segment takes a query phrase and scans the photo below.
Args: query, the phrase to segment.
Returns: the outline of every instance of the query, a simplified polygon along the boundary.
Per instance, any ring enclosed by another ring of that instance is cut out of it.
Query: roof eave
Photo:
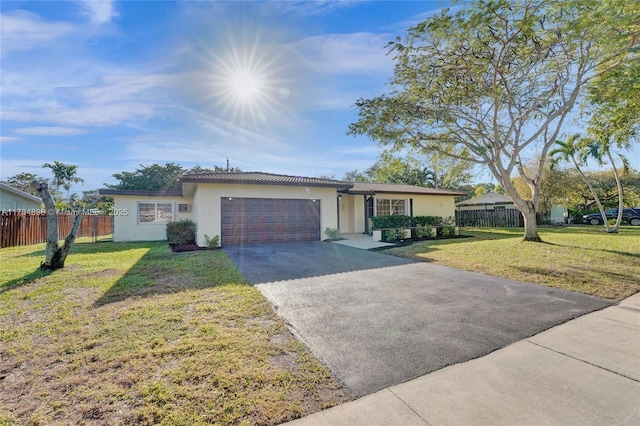
[[[10,185],[3,184],[0,186],[9,192],[10,192],[16,195],[30,200],[35,202],[39,202],[42,203],[42,200],[38,197],[16,188],[11,187]]]
[[[232,179],[200,178],[181,178],[179,182],[186,183],[223,183],[221,184],[259,185],[294,186],[315,187],[342,188],[347,189],[352,187],[352,184],[332,183],[306,182],[285,182],[243,179],[238,179],[230,180]]]
[[[421,192],[415,191],[389,190],[382,190],[380,191],[375,191],[375,193],[388,194],[400,194],[423,195],[446,196],[463,196],[467,193],[451,192]]]
[[[136,196],[182,196],[182,191],[154,191],[132,190],[119,190],[105,189],[101,189],[97,192],[102,195],[107,195]]]

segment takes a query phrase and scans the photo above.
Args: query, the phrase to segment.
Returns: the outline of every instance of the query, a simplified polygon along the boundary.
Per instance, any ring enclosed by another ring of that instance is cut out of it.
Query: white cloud
[[[94,24],[102,24],[109,23],[114,18],[118,16],[118,14],[111,0],[86,0],[78,2],[83,14],[88,16],[91,23]]]
[[[72,136],[79,135],[85,133],[85,130],[77,128],[61,127],[51,127],[44,126],[40,127],[34,127],[20,128],[15,130],[15,133],[22,135],[39,136]]]
[[[385,150],[372,142],[368,145],[358,146],[354,147],[344,148],[339,148],[332,150],[337,154],[342,154],[355,155],[359,154],[376,156],[380,154],[380,153]]]
[[[157,117],[170,102],[162,91],[172,84],[170,76],[165,75],[141,74],[109,75],[102,78],[100,82],[94,85],[81,87],[59,88],[49,96],[54,96],[52,104],[35,108],[25,105],[21,108],[3,109],[3,120],[20,122],[41,123],[49,123],[61,126],[81,127],[90,126],[112,126],[132,123]]]
[[[74,164],[78,166],[78,177],[84,178],[84,183],[71,186],[70,193],[86,191],[105,187],[104,183],[110,181],[115,183],[115,181],[111,176],[115,173],[120,173],[123,169],[110,167],[98,167],[94,164],[89,164],[75,161],[69,158],[63,158],[58,160],[67,164]],[[50,170],[41,168],[43,163],[51,162],[51,159],[18,158],[9,160],[5,159],[0,159],[1,172],[0,175],[0,180],[25,172],[32,173],[44,177],[50,177]],[[133,171],[137,166],[137,164],[129,170]]]
[[[364,33],[320,35],[304,38],[292,44],[293,48],[301,53],[307,61],[308,66],[317,72],[333,74],[380,74],[389,75],[393,67],[392,57],[387,56],[384,47],[391,36],[384,34]]]
[[[18,137],[8,136],[0,136],[0,144],[5,144],[17,142],[21,140],[23,138]]]
[[[0,158],[0,179],[4,180],[9,177],[23,172],[27,172],[42,176],[46,174],[46,171],[43,171],[42,166],[45,162],[52,161],[49,159],[35,159],[31,158],[27,159],[12,159]]]
[[[354,6],[362,1],[344,0],[324,0],[306,1],[271,1],[264,4],[264,7],[273,13],[282,14],[305,15],[321,15],[333,12],[333,11]]]
[[[457,6],[453,6],[446,8],[441,8],[427,11],[416,15],[410,18],[403,21],[398,22],[388,26],[383,27],[383,29],[393,32],[400,32],[401,34],[405,34],[407,29],[417,25],[418,24],[423,22],[429,18],[441,14],[445,9],[449,9],[449,14],[455,14],[465,6],[459,5]]]
[[[47,22],[35,14],[27,11],[17,10],[0,15],[0,36],[2,40],[1,47],[2,57],[12,51],[29,50],[38,47],[45,47],[70,34],[74,31],[74,26],[68,23],[60,22]]]

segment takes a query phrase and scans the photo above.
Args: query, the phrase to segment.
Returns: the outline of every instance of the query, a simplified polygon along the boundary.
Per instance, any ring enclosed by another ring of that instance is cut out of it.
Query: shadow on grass
[[[640,258],[640,253],[624,252],[625,251],[603,249],[601,248],[592,248],[581,246],[562,244],[555,243],[543,241],[542,244],[545,244],[553,246],[572,248],[583,250],[599,252],[604,252],[624,256],[636,258]]]
[[[584,277],[586,272],[590,273],[592,272],[604,276],[608,279],[619,282],[620,281],[631,283],[637,283],[637,276],[635,275],[619,273],[611,271],[604,271],[599,268],[592,268],[586,267],[574,268],[564,271],[556,270],[552,267],[547,268],[541,267],[515,266],[514,268],[524,273],[533,274],[544,276],[556,276],[570,279],[574,277]]]
[[[1,284],[0,285],[0,294],[5,292],[31,283],[35,281],[40,278],[44,277],[52,273],[53,271],[43,270],[37,269],[21,277],[10,280]]]
[[[74,254],[96,254],[120,252],[123,251],[143,247],[140,242],[121,242],[115,243],[111,241],[99,241],[97,242],[77,242],[72,246],[70,257]],[[18,256],[21,257],[45,257],[45,249],[41,250],[34,251]]]
[[[200,251],[177,253],[173,253],[168,246],[164,243],[150,246],[150,250],[145,254],[94,303],[94,307],[98,307],[132,298],[150,297],[155,295],[176,293],[191,290],[216,287],[228,284],[244,284],[249,285],[245,277],[239,272],[237,268],[222,251]]]

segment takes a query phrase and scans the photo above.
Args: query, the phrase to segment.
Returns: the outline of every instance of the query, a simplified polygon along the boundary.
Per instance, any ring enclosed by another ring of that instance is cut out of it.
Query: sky
[[[71,188],[73,193],[117,183],[113,174],[151,164],[173,162],[188,168],[197,165],[208,167],[230,165],[244,170],[306,176],[333,176],[340,180],[348,170],[364,170],[375,162],[383,149],[367,138],[346,135],[348,124],[357,121],[356,100],[384,94],[393,71],[393,62],[384,45],[447,5],[440,1],[280,1],[260,2],[238,1],[1,1],[0,180],[24,171],[50,177],[41,164],[55,160],[78,166],[78,176],[86,181]]]

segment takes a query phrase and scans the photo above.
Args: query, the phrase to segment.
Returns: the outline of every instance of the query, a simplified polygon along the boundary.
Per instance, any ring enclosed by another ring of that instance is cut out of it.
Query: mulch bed
[[[189,252],[193,251],[210,250],[215,250],[220,248],[201,247],[194,243],[193,244],[177,245],[173,244],[169,244],[173,252]]]

